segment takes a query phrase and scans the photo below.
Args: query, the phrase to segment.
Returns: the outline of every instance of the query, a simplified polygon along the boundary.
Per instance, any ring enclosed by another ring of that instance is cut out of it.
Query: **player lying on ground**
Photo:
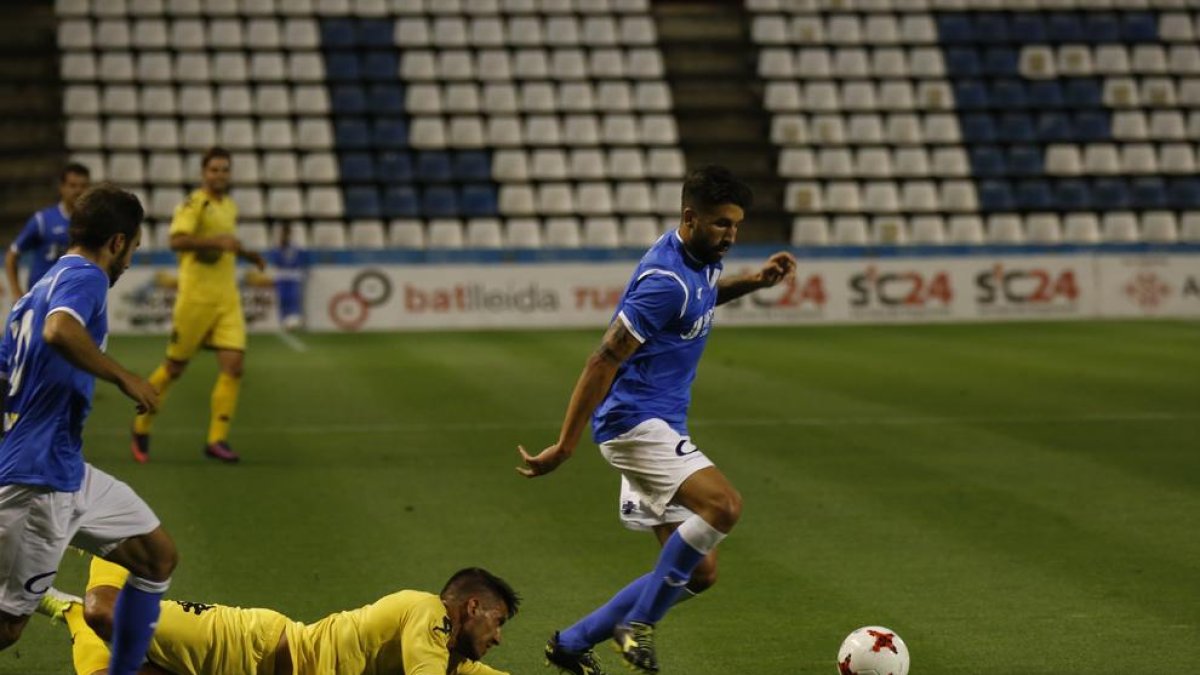
[[[147,655],[148,662],[138,675],[343,675],[373,673],[396,675],[505,675],[478,661],[491,647],[500,644],[502,627],[518,610],[519,598],[507,582],[480,568],[466,568],[452,575],[439,595],[411,590],[398,591],[359,609],[332,614],[307,626],[272,610],[163,600],[160,618]],[[84,603],[57,607],[71,631],[74,669],[78,675],[107,674],[108,647],[100,636],[107,638],[111,625],[113,605],[127,573],[123,568],[93,557]]]

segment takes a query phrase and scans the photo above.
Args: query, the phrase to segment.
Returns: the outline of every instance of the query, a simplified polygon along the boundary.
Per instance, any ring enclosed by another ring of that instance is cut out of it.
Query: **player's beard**
[[[110,288],[113,287],[119,278],[125,271],[129,265],[127,261],[130,249],[133,245],[133,242],[128,242],[119,255],[113,259],[108,266],[107,273]]]

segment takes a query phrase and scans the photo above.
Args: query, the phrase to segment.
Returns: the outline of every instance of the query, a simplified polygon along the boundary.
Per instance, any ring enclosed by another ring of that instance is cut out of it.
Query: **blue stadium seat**
[[[1037,211],[1051,209],[1055,203],[1049,183],[1042,179],[1021,180],[1016,189],[1016,204],[1018,208],[1028,211]]]
[[[385,152],[380,154],[377,159],[377,175],[380,180],[390,183],[407,183],[413,181],[414,173],[411,158],[407,152]]]
[[[984,145],[970,148],[969,155],[973,175],[980,177],[1000,177],[1006,175],[1008,171],[1003,154],[997,147]]]
[[[461,203],[463,215],[470,217],[481,217],[498,215],[498,206],[496,192],[492,186],[484,185],[467,185],[462,189]]]
[[[1004,181],[992,180],[985,180],[978,183],[978,198],[980,210],[984,212],[1003,212],[1012,211],[1016,205],[1008,183]]]
[[[339,158],[339,167],[340,177],[343,182],[356,183],[371,182],[376,179],[373,157],[368,153],[362,152],[342,153]]]
[[[993,106],[1002,109],[1024,109],[1028,107],[1028,101],[1026,88],[1022,80],[1012,79],[1001,79],[992,82],[990,99]]]
[[[1038,43],[1046,42],[1047,38],[1045,19],[1040,13],[1032,13],[1018,12],[1013,15],[1010,24],[1010,34],[1023,44]]]
[[[365,112],[367,108],[366,96],[361,86],[356,84],[338,84],[333,86],[331,94],[331,107],[334,114],[339,115],[349,114],[356,115]]]
[[[954,84],[954,95],[956,107],[960,110],[980,110],[990,108],[990,103],[985,86],[980,82],[973,80],[957,80]]]
[[[325,49],[342,49],[351,48],[357,45],[357,39],[356,28],[354,20],[349,18],[323,19],[320,25],[321,46]]]
[[[358,55],[353,52],[332,52],[325,55],[325,63],[327,75],[332,81],[351,81],[360,79],[360,72]]]
[[[1074,131],[1075,139],[1084,142],[1097,142],[1112,140],[1111,121],[1108,113],[1100,111],[1085,111],[1075,114]]]
[[[398,60],[396,55],[394,51],[372,51],[367,53],[362,63],[362,76],[369,81],[386,82],[395,81],[398,71]]]
[[[1158,28],[1156,15],[1148,12],[1129,12],[1124,15],[1121,27],[1121,36],[1123,40],[1130,42],[1158,42]]]
[[[945,50],[945,67],[948,75],[952,78],[972,78],[977,77],[983,72],[978,51],[972,47],[953,47]]]
[[[418,153],[416,164],[416,176],[418,181],[426,183],[440,183],[449,182],[452,178],[451,162],[448,153],[440,151],[427,151]]]
[[[453,173],[456,180],[467,182],[486,181],[491,181],[491,161],[487,153],[480,151],[461,151],[456,154],[453,160]]]
[[[985,113],[971,113],[960,116],[961,133],[964,143],[969,145],[991,143],[995,142],[996,133],[992,117]]]
[[[980,42],[985,43],[1004,44],[1010,42],[1009,26],[1007,16],[997,12],[979,12],[974,15],[974,32]]]
[[[1062,91],[1060,83],[1055,80],[1038,80],[1030,83],[1028,87],[1028,100],[1031,107],[1042,109],[1054,109],[1063,107],[1064,103]]]
[[[966,14],[957,13],[937,15],[938,38],[941,42],[947,44],[967,44],[976,42],[973,27],[970,20]]]
[[[408,141],[407,132],[407,124],[403,118],[375,118],[372,127],[372,135],[375,145],[380,148],[406,148]]]
[[[383,204],[383,217],[393,218],[416,217],[420,215],[420,202],[415,189],[410,186],[391,186],[385,189]]]
[[[1087,12],[1084,16],[1084,39],[1093,43],[1110,43],[1119,42],[1121,38],[1121,27],[1116,15],[1110,12]]]
[[[1155,177],[1142,177],[1133,179],[1131,188],[1132,196],[1132,206],[1137,209],[1149,210],[1166,208],[1168,201],[1166,189],[1162,179]]]
[[[1022,145],[1009,147],[1007,163],[1010,175],[1026,177],[1030,177],[1043,175],[1044,171],[1043,153],[1041,148],[1035,146]]]
[[[458,201],[454,188],[447,186],[432,186],[425,189],[422,196],[421,209],[425,216],[433,218],[450,218],[459,216],[460,212]]]
[[[382,212],[378,193],[375,187],[358,185],[345,189],[345,201],[346,217],[351,218],[371,219],[381,217]]]
[[[1101,211],[1113,211],[1129,209],[1131,201],[1128,183],[1124,178],[1097,178],[1092,184],[1092,203],[1094,208]]]
[[[393,21],[374,19],[361,19],[357,27],[358,44],[372,48],[390,48],[394,47],[393,35],[394,31]]]
[[[1076,43],[1084,40],[1083,25],[1079,16],[1073,13],[1061,12],[1055,12],[1050,14],[1047,24],[1047,40],[1052,43]]]
[[[1054,191],[1056,207],[1061,210],[1072,211],[1086,210],[1091,208],[1091,196],[1087,185],[1084,181],[1076,179],[1064,179],[1058,181]]]
[[[1200,209],[1200,179],[1194,178],[1169,178],[1167,188],[1167,197],[1170,208],[1182,210],[1193,210]]]
[[[1019,54],[1017,50],[1009,47],[990,47],[985,50],[982,63],[983,73],[993,77],[1019,77]]]
[[[1073,140],[1074,136],[1071,119],[1067,114],[1058,112],[1050,112],[1038,114],[1036,127],[1038,140],[1045,143]]]
[[[1068,107],[1087,109],[1100,108],[1102,104],[1102,87],[1099,81],[1093,78],[1068,79],[1064,89],[1064,98]]]
[[[362,118],[352,117],[334,119],[334,132],[336,145],[340,150],[367,148],[371,145],[370,135],[366,123]]]
[[[997,137],[999,141],[1010,143],[1033,143],[1037,138],[1031,116],[1025,113],[1005,113],[999,117],[997,125]]]
[[[401,85],[393,83],[384,84],[378,83],[370,85],[367,95],[367,103],[375,114],[393,115],[404,114],[404,90]],[[394,71],[391,77],[395,77]]]

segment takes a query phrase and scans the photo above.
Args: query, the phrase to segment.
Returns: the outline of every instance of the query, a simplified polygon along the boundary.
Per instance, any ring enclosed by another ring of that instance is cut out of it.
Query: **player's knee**
[[[187,366],[187,361],[166,360],[166,370],[169,377],[173,380],[181,377]]]
[[[243,363],[239,362],[237,363],[226,366],[221,369],[222,373],[230,377],[237,378],[242,378],[244,371]]]
[[[716,522],[712,523],[715,527],[727,533],[739,521],[742,511],[742,498],[739,492],[732,487],[712,497],[710,504],[710,510]]]
[[[0,623],[0,650],[6,649],[17,642],[21,635],[24,626],[24,622],[12,622],[4,621]]]
[[[178,553],[172,542],[170,546],[164,547],[161,551],[157,552],[154,558],[148,562],[145,577],[152,581],[161,582],[169,580],[178,563]]]
[[[106,641],[111,640],[113,620],[113,606],[109,598],[101,598],[89,593],[85,599],[83,614],[85,622],[93,632]]]

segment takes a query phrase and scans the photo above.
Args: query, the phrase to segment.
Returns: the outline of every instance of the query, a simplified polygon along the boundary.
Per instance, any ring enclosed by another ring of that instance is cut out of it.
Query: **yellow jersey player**
[[[148,378],[159,394],[160,408],[171,384],[181,376],[189,361],[201,346],[216,350],[219,372],[211,397],[210,423],[205,450],[207,456],[226,462],[238,462],[238,455],[230,449],[227,439],[240,388],[246,343],[245,323],[236,276],[237,258],[247,259],[263,271],[266,263],[259,253],[244,250],[236,235],[237,207],[228,194],[231,170],[231,156],[227,150],[213,146],[202,157],[202,187],[196,190],[177,208],[170,226],[170,246],[179,255],[179,277],[171,334],[164,361]],[[149,460],[149,439],[155,413],[137,415],[134,422],[131,448],[135,460],[143,464]]]
[[[159,619],[141,675],[392,675],[506,675],[478,661],[493,646],[500,644],[502,627],[518,610],[519,598],[508,583],[481,568],[466,568],[451,576],[439,595],[413,590],[399,591],[358,609],[333,614],[306,626],[272,610],[163,600]],[[114,601],[127,573],[122,567],[93,557],[84,605],[72,601],[58,609],[71,632],[74,668],[78,675],[106,674],[108,647],[100,637],[110,630]]]

